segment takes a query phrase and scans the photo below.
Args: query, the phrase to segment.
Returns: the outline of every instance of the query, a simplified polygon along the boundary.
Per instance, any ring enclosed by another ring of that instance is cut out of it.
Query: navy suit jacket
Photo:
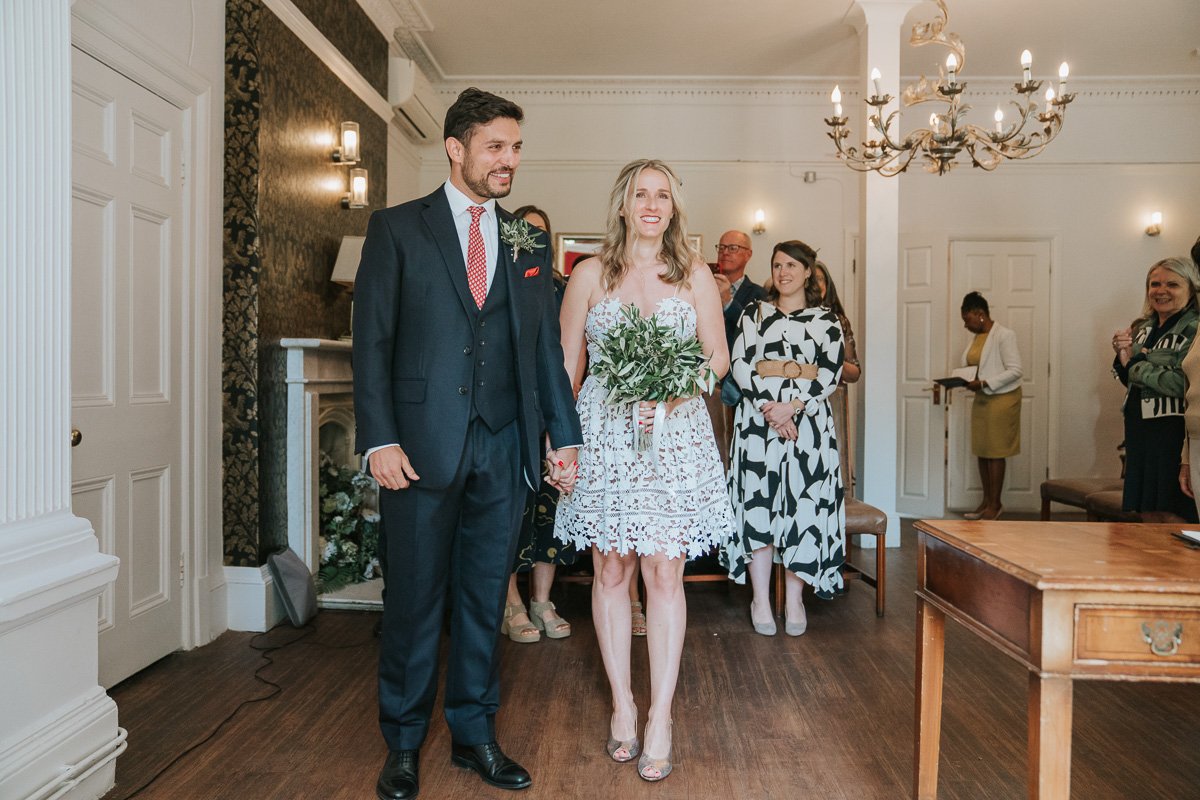
[[[739,319],[744,308],[751,302],[766,298],[766,290],[747,277],[741,284],[734,295],[728,308],[724,309],[724,319],[728,346],[732,352],[733,343],[739,330]]]
[[[445,489],[455,474],[465,445],[472,404],[476,307],[468,289],[465,260],[443,186],[428,196],[371,214],[356,281],[353,327],[354,385],[357,453],[387,443],[398,443],[404,450],[425,489]],[[541,480],[541,431],[548,431],[554,448],[583,442],[570,382],[564,369],[548,242],[542,233],[540,250],[521,250],[514,262],[511,245],[499,243],[494,281],[506,281],[519,401],[518,417],[522,466],[528,485],[536,487]],[[515,219],[497,205],[499,222]]]

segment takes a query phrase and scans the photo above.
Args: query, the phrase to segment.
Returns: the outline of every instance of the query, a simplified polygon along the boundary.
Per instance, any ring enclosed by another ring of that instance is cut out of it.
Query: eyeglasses
[[[750,248],[735,244],[716,244],[716,249],[719,254],[728,252],[735,254],[742,250],[750,251]]]

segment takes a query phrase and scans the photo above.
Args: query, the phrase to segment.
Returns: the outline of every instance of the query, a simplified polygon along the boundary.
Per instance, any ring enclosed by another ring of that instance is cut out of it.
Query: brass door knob
[[[78,446],[82,440],[82,434],[80,430],[76,428],[72,428],[70,440],[71,442],[71,446],[74,447]]]

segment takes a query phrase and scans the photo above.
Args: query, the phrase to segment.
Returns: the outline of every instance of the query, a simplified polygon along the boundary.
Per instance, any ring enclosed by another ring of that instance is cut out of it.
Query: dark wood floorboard
[[[503,640],[504,705],[498,725],[504,748],[533,771],[534,788],[515,794],[491,788],[448,762],[449,735],[439,718],[422,752],[422,798],[441,800],[652,797],[658,800],[741,799],[897,800],[911,796],[914,682],[915,549],[911,526],[904,526],[904,547],[888,553],[888,616],[875,618],[872,589],[857,582],[849,594],[830,602],[809,601],[809,633],[799,638],[758,636],[749,628],[747,587],[709,583],[688,585],[689,625],[675,712],[675,773],[661,785],[640,782],[634,766],[611,763],[603,749],[609,710],[604,676],[589,616],[589,586],[557,585],[554,598],[576,632],[568,639],[523,646]],[[374,614],[322,611],[309,635],[272,654],[275,663],[261,674],[284,687],[278,697],[243,708],[213,739],[176,762],[137,798],[369,799],[385,752],[376,724]],[[1200,685],[1076,682],[1072,798],[1092,800],[1196,800],[1200,793]],[[106,798],[123,800],[244,701],[271,691],[251,677],[263,660],[251,647],[284,644],[301,633],[285,626],[262,636],[229,632],[207,647],[171,656],[112,689],[130,745],[117,764],[117,786]],[[953,623],[948,626],[939,798],[946,800],[1015,800],[1026,797],[1026,671]],[[634,668],[639,704],[648,702],[645,639],[635,646]]]

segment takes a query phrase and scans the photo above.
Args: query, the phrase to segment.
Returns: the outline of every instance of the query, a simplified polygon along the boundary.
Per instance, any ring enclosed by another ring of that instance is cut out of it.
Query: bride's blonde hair
[[[671,191],[673,214],[663,237],[660,255],[667,267],[661,277],[666,283],[690,288],[689,276],[693,263],[701,257],[688,240],[686,211],[680,183],[673,171],[663,162],[651,159],[639,159],[628,164],[621,170],[611,193],[605,237],[599,256],[602,267],[602,284],[607,292],[619,284],[629,269],[629,249],[635,237],[634,231],[621,214],[626,208],[632,208],[639,177],[644,169],[656,170],[666,177]]]

